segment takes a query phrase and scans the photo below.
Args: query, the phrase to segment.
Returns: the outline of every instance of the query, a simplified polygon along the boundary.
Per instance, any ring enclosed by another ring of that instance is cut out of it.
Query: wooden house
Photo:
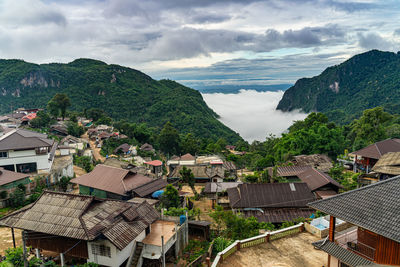
[[[313,168],[310,168],[305,171],[298,174],[299,179],[303,182],[307,184],[311,191],[315,194],[317,198],[327,198],[336,195],[343,186],[333,179],[327,174],[321,171],[317,170]]]
[[[400,139],[387,139],[382,141],[377,142],[366,147],[351,153],[355,155],[354,170],[356,172],[360,170],[368,174],[380,158],[384,155],[389,152],[400,152]]]
[[[93,196],[77,195],[57,192],[45,191],[36,202],[0,219],[0,225],[24,230],[27,246],[37,249],[60,253],[61,266],[71,265],[66,262],[71,259],[80,262],[93,262],[103,266],[136,266],[146,258],[150,260],[160,258],[162,253],[168,253],[178,239],[177,225],[172,222],[160,220],[158,212],[146,202],[139,204],[107,199],[99,199]],[[164,236],[164,251],[161,247],[161,236]]]
[[[300,217],[307,218],[313,213],[313,210],[308,207],[306,204],[316,199],[314,195],[309,188],[306,183],[269,183],[267,184],[240,184],[236,187],[231,188],[227,188],[230,208],[235,212],[239,212],[245,216],[248,217],[254,216],[259,222],[281,223],[285,221],[291,221]]]
[[[315,248],[325,251],[328,255],[328,267],[341,266],[365,266],[377,264],[400,266],[400,231],[399,214],[400,200],[398,196],[400,189],[400,177],[396,177],[347,192],[325,199],[310,203],[309,206],[315,209],[330,215],[329,233],[328,239],[315,242],[313,244]],[[352,231],[336,232],[336,219],[343,220],[356,226]]]

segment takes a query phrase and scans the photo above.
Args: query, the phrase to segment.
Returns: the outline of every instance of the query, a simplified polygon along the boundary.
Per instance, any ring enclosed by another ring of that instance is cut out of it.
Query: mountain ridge
[[[278,110],[287,111],[291,111],[297,109],[307,112],[317,111],[327,114],[330,119],[339,123],[348,123],[360,115],[363,110],[378,106],[382,106],[388,111],[392,113],[400,113],[400,93],[399,87],[400,81],[400,53],[386,52],[375,50],[371,50],[354,56],[340,64],[326,68],[321,74],[310,78],[304,78],[297,80],[293,86],[286,90],[277,107]]]
[[[66,93],[71,99],[71,110],[80,111],[91,108],[101,108],[112,118],[116,120],[125,120],[139,123],[146,122],[149,126],[161,128],[168,120],[182,133],[190,132],[199,137],[217,139],[221,136],[232,142],[242,139],[239,135],[218,120],[218,116],[204,101],[200,93],[196,90],[192,89],[170,80],[155,80],[146,74],[134,69],[114,64],[108,64],[98,60],[81,58],[68,63],[58,63],[38,64],[12,59],[0,59],[0,113],[7,113],[18,107],[33,108],[33,107],[44,108],[49,100],[57,93]]]

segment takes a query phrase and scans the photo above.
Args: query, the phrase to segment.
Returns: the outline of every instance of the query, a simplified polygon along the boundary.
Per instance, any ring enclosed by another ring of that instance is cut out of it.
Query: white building
[[[52,140],[47,138],[47,135],[31,131],[19,129],[15,129],[9,132],[8,132],[0,137],[0,166],[7,170],[25,173],[46,173],[50,172],[53,163],[55,150],[56,150],[56,143]]]

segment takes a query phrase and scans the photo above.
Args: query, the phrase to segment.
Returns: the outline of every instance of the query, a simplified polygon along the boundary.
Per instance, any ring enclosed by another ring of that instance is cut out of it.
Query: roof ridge
[[[400,175],[393,177],[386,180],[380,181],[379,182],[368,185],[355,189],[345,192],[344,192],[328,198],[315,201],[308,204],[315,204],[333,199],[338,198],[344,195],[346,195],[353,192],[361,191],[367,189],[371,187],[378,186],[388,182],[390,182],[394,180],[400,179]]]
[[[382,156],[382,154],[377,144],[378,143],[374,143],[375,146],[380,156]]]

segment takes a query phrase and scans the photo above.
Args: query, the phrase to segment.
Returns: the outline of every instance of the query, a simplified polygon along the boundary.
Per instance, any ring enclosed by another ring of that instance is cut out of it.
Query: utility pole
[[[15,236],[14,232],[14,228],[11,228],[12,236],[13,243],[13,247],[16,248]]]
[[[23,247],[23,255],[24,267],[28,267],[27,256],[26,241],[26,235],[25,231],[22,231],[22,235]]]
[[[165,267],[165,258],[164,243],[164,236],[161,236],[161,241],[162,245],[161,249],[162,253],[162,267]]]

